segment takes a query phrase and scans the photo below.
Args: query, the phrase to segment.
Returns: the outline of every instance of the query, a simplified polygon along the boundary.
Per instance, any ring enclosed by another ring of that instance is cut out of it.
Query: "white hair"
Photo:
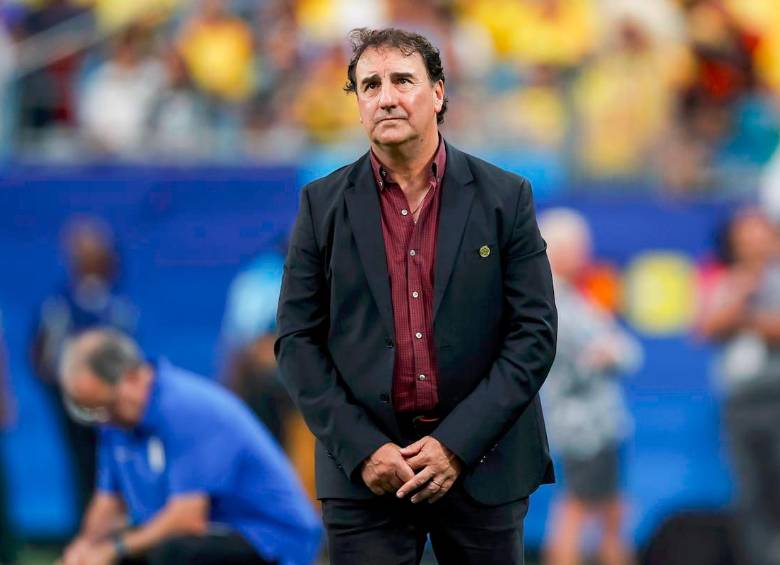
[[[543,237],[547,243],[553,246],[557,243],[564,244],[573,240],[585,240],[590,241],[591,237],[591,231],[587,221],[582,214],[570,208],[560,207],[547,209],[539,215],[538,221],[540,230]]]

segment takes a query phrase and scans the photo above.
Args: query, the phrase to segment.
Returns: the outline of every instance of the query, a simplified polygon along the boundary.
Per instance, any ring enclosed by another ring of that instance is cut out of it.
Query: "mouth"
[[[380,123],[390,121],[396,121],[405,119],[406,118],[396,117],[392,117],[388,118],[384,118],[378,121],[377,123]]]

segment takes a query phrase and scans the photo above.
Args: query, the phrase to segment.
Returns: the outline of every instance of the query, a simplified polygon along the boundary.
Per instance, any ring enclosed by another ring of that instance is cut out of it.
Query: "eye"
[[[374,89],[377,87],[378,87],[378,83],[374,82],[366,85],[365,89],[366,91]]]
[[[398,82],[402,84],[407,84],[411,83],[410,79],[403,77],[399,79]]]

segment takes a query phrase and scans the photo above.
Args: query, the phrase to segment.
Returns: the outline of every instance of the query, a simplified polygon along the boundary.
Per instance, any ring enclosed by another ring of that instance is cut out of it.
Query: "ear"
[[[443,106],[445,94],[444,82],[440,79],[434,86],[433,92],[434,102],[434,107],[437,114]]]

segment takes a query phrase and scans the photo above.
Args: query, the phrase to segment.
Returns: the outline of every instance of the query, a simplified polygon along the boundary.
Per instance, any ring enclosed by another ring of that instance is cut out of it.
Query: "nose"
[[[395,107],[397,104],[397,100],[396,91],[392,84],[388,81],[382,83],[378,103],[381,108],[386,109]]]

